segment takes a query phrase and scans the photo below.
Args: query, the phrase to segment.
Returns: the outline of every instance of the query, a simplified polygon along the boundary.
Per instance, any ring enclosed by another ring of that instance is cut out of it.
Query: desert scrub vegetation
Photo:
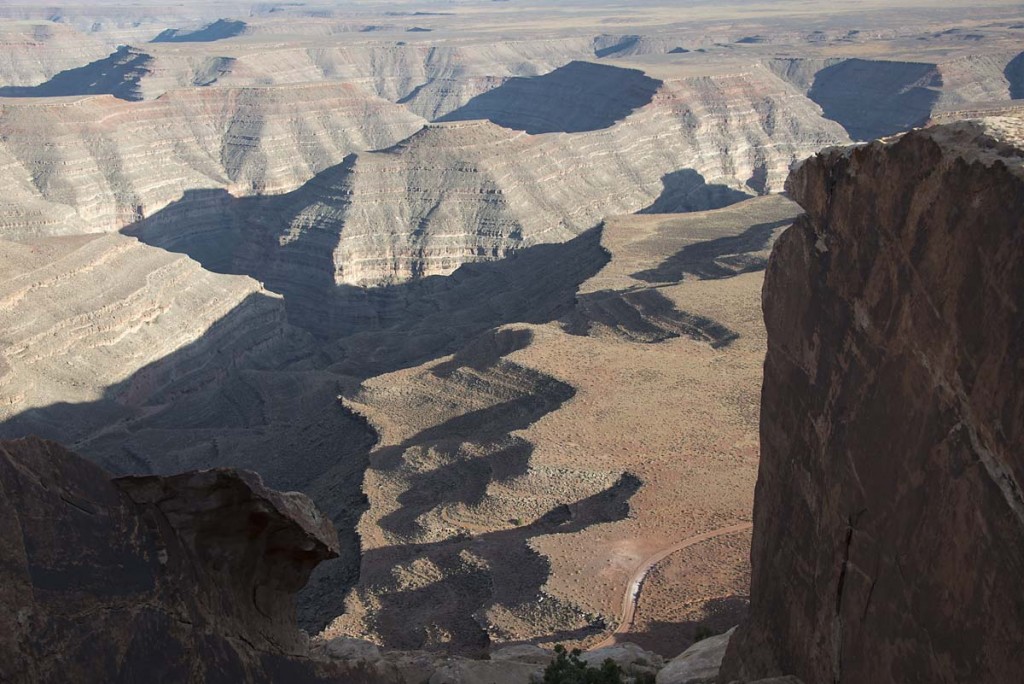
[[[568,652],[563,645],[555,645],[556,658],[544,669],[543,684],[628,684],[632,682],[636,684],[654,684],[654,675],[631,677],[624,675],[622,668],[611,659],[607,659],[598,667],[589,665],[580,659],[581,652],[578,648]]]

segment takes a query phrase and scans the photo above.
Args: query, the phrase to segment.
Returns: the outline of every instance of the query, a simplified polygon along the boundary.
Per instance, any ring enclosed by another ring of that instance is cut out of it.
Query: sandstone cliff
[[[808,213],[780,238],[769,264],[763,298],[768,337],[761,415],[761,463],[755,500],[750,619],[730,644],[720,681],[788,674],[809,682],[1017,682],[1024,667],[1021,642],[1024,619],[1024,504],[1019,483],[1024,482],[1024,223],[1024,173],[1021,120],[993,118],[912,132],[899,139],[817,156],[794,173],[787,187]]]
[[[219,469],[165,477],[131,477],[112,480],[100,469],[54,443],[32,438],[0,443],[0,512],[5,523],[0,534],[0,607],[0,680],[7,682],[128,682],[367,681],[362,674],[343,664],[320,664],[308,658],[308,640],[295,626],[294,596],[316,564],[337,554],[335,530],[304,495],[270,491],[254,473]]]

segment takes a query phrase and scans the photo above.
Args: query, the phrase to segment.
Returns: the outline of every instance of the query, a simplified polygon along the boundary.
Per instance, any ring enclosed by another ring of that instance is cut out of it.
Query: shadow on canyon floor
[[[485,119],[503,127],[532,134],[556,132],[582,132],[608,128],[650,102],[662,83],[637,70],[587,62],[574,61],[544,75],[511,78],[500,86],[475,97],[461,107],[437,119],[441,122]]]
[[[728,343],[730,332],[680,311],[656,291],[576,296],[580,285],[601,270],[611,257],[600,243],[600,225],[567,242],[527,247],[501,260],[465,264],[448,276],[431,276],[401,284],[367,288],[335,284],[331,235],[309,231],[282,246],[277,233],[317,189],[304,188],[286,195],[237,199],[222,191],[189,191],[181,201],[123,231],[146,243],[192,257],[213,272],[253,276],[283,296],[252,294],[198,339],[106,388],[98,400],[79,404],[59,403],[26,411],[0,424],[0,438],[36,434],[61,441],[115,473],[174,472],[191,468],[238,467],[258,471],[273,488],[307,492],[339,527],[343,557],[321,566],[300,598],[301,625],[315,632],[341,611],[342,598],[359,577],[360,547],[355,526],[368,505],[360,487],[378,437],[366,420],[345,408],[338,396],[351,396],[364,379],[455,354],[430,370],[440,380],[465,368],[515,367],[515,373],[537,375],[523,394],[491,408],[459,416],[417,435],[412,443],[374,454],[374,468],[398,461],[407,447],[430,445],[450,455],[451,464],[415,483],[417,492],[400,501],[406,508],[384,520],[385,530],[413,532],[422,513],[450,502],[473,505],[490,482],[514,478],[528,466],[532,445],[510,436],[573,397],[573,388],[504,359],[532,342],[529,330],[493,330],[506,324],[560,322],[582,335],[610,309],[624,311],[612,321],[635,341],[654,341],[686,333],[714,344]],[[533,561],[524,541],[535,528],[527,525],[524,532],[488,533],[480,544],[521,536],[524,569]],[[349,159],[317,182],[327,183],[345,173]],[[466,458],[464,445],[475,441],[475,458]],[[443,491],[449,481],[459,481],[460,491]],[[433,548],[447,558],[443,542]]]
[[[792,224],[792,218],[778,221],[756,224],[739,235],[698,242],[686,246],[654,268],[633,273],[632,277],[651,283],[678,283],[687,273],[703,280],[728,278],[746,272],[762,270],[766,267],[767,252],[777,231]]]
[[[150,41],[154,43],[167,42],[189,43],[198,42],[212,42],[242,35],[248,27],[244,21],[237,20],[219,19],[212,23],[195,30],[172,29],[166,29]]]
[[[941,94],[942,76],[934,64],[925,63],[854,59],[845,60],[818,71],[807,96],[820,106],[825,116],[839,123],[854,140],[870,140],[905,131],[924,124],[929,118]]]
[[[677,656],[691,646],[698,635],[706,636],[723,633],[743,621],[749,611],[749,596],[732,595],[710,599],[701,604],[701,609],[705,616],[698,620],[687,620],[676,622],[654,621],[646,624],[646,630],[638,632],[628,632],[620,635],[619,641],[635,643],[668,659]]]
[[[708,184],[702,175],[693,169],[681,169],[664,175],[662,179],[663,191],[652,204],[636,213],[643,214],[681,213],[719,209],[751,198],[752,194],[743,192],[720,184]]]
[[[271,487],[307,492],[338,526],[343,548],[343,558],[324,564],[299,600],[303,626],[316,631],[341,611],[342,597],[358,578],[359,542],[354,528],[367,505],[360,486],[377,436],[362,418],[346,410],[336,397],[356,388],[362,379],[451,354],[482,333],[512,322],[545,323],[571,311],[579,285],[602,267],[609,257],[600,247],[600,229],[594,229],[567,243],[530,247],[502,261],[465,265],[449,277],[433,277],[371,291],[330,283],[327,290],[285,288],[284,305],[287,310],[296,296],[312,296],[314,308],[356,306],[358,313],[340,311],[339,316],[355,320],[332,338],[316,337],[285,321],[280,300],[263,294],[252,295],[195,341],[107,388],[99,400],[78,404],[59,403],[26,411],[0,424],[0,437],[10,438],[33,434],[62,441],[114,473],[174,472],[191,468],[238,467],[259,471]],[[421,436],[425,439],[472,435],[480,419],[492,424],[511,421],[522,428],[561,402],[526,397],[492,409],[486,416],[464,416]],[[436,373],[452,372],[476,353],[463,352],[463,356],[438,365]],[[495,343],[511,350],[529,344],[529,339],[513,332],[511,341]],[[559,395],[572,395],[567,385]]]
[[[570,334],[581,336],[589,335],[595,326],[602,326],[628,341],[644,343],[655,343],[682,336],[707,343],[716,349],[726,346],[739,337],[738,333],[709,318],[678,309],[673,302],[655,289],[645,289],[626,292],[603,290],[578,296],[575,310],[561,321],[563,330]]]
[[[575,533],[593,525],[621,520],[629,515],[629,501],[643,483],[632,474],[624,473],[613,485],[594,495],[553,509],[533,522],[504,530],[432,543],[400,545],[367,551],[363,566],[393,568],[414,558],[423,559],[439,568],[448,576],[458,575],[458,581],[436,582],[410,589],[393,591],[380,595],[373,617],[374,628],[398,648],[415,649],[430,645],[431,638],[438,633],[448,635],[461,651],[485,651],[492,638],[484,625],[488,609],[508,610],[530,623],[566,623],[579,625],[570,629],[552,629],[548,640],[552,642],[594,634],[605,625],[599,617],[581,613],[577,607],[565,604],[541,592],[551,571],[548,561],[531,548],[530,540],[544,535]],[[516,634],[495,634],[504,641],[516,641]]]

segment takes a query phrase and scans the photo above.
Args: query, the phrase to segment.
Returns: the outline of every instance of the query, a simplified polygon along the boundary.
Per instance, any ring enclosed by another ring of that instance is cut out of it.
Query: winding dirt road
[[[632,627],[643,583],[652,568],[673,553],[697,544],[719,537],[737,533],[751,529],[753,523],[745,522],[721,528],[690,537],[676,544],[661,550],[645,559],[632,576],[627,586],[623,597],[621,611],[621,618],[616,629],[600,642],[592,646],[587,650],[592,650],[616,644],[616,636],[628,632]]]

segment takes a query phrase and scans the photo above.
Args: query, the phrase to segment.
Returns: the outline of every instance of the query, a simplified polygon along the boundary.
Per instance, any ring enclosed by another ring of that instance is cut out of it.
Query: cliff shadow
[[[701,174],[691,169],[681,169],[667,174],[662,177],[663,190],[653,203],[637,212],[641,214],[654,214],[683,213],[719,209],[751,198],[752,195],[720,184],[708,184]]]
[[[136,101],[143,99],[139,87],[142,78],[150,72],[151,56],[134,50],[123,44],[111,55],[82,66],[59,72],[44,83],[34,86],[10,86],[0,87],[0,97],[52,97],[107,94],[123,100]]]
[[[546,323],[571,310],[578,286],[608,262],[597,227],[569,242],[527,248],[501,261],[466,264],[454,273],[370,290],[337,284],[327,278],[299,283],[283,281],[283,298],[254,293],[191,343],[131,373],[125,380],[102,389],[102,397],[92,402],[51,404],[21,412],[0,424],[0,437],[11,438],[34,434],[61,441],[116,474],[167,473],[196,468],[237,467],[258,471],[273,488],[307,492],[336,525],[342,542],[342,558],[322,564],[299,597],[301,625],[315,631],[343,611],[342,598],[358,579],[360,546],[355,526],[367,505],[360,486],[378,435],[364,419],[350,411],[337,399],[363,379],[454,354],[479,335],[492,336],[433,369],[442,376],[463,365],[504,363],[500,357],[529,343],[529,334],[491,330],[510,322]],[[239,240],[240,224],[229,215],[240,204],[258,208],[273,207],[278,198],[235,199],[219,191],[192,192],[171,211],[208,221],[211,227],[198,242],[176,235],[175,250],[192,255],[212,270],[229,273],[250,262],[239,255],[252,247]],[[424,440],[445,439],[444,429],[464,437],[484,424],[526,426],[552,404],[539,394],[495,407],[488,413],[463,418],[419,436]],[[515,449],[490,463],[490,473],[498,478],[506,465],[516,473],[524,453]],[[318,315],[331,325],[316,325]],[[196,222],[182,222],[190,230]]]
[[[667,659],[676,657],[699,640],[705,638],[723,633],[744,621],[749,611],[749,596],[731,595],[709,599],[701,604],[699,610],[704,614],[702,618],[675,622],[654,620],[648,623],[644,631],[632,630],[620,635],[617,641],[634,643],[645,649],[655,652]]]
[[[927,122],[941,94],[942,77],[935,64],[857,59],[853,58],[826,67],[815,74],[808,96],[822,108],[824,115],[840,124],[854,140],[871,140],[911,129]]]
[[[611,486],[591,496],[553,508],[530,523],[470,537],[458,536],[435,543],[394,545],[365,552],[363,568],[387,569],[391,576],[401,578],[408,570],[409,559],[438,568],[443,578],[425,585],[406,589],[396,587],[374,594],[373,629],[393,647],[403,649],[427,649],[485,653],[494,633],[505,641],[516,641],[515,634],[505,634],[488,621],[487,614],[495,610],[513,612],[529,630],[531,625],[554,640],[570,638],[581,639],[600,632],[607,623],[599,616],[582,614],[576,606],[563,602],[542,591],[551,571],[549,562],[532,548],[531,540],[540,536],[577,533],[591,526],[625,519],[629,514],[629,501],[642,485],[640,478],[625,472]],[[435,640],[440,633],[450,640],[443,645]]]
[[[713,319],[678,309],[673,302],[655,289],[644,289],[625,292],[606,290],[578,295],[574,311],[562,319],[562,328],[567,333],[580,336],[590,335],[598,326],[626,340],[641,343],[656,343],[683,336],[707,343],[715,349],[725,347],[738,338],[739,334]]]
[[[742,273],[764,269],[767,263],[767,255],[777,231],[792,224],[792,218],[756,224],[740,234],[699,242],[686,246],[654,268],[633,273],[632,277],[651,283],[669,283],[681,281],[686,273],[703,280],[729,278]]]
[[[163,31],[149,42],[155,43],[166,42],[212,42],[242,35],[248,27],[244,21],[238,20],[219,19],[196,30],[168,29]]]
[[[292,236],[283,233],[305,207],[344,182],[354,160],[353,155],[295,191],[283,195],[236,198],[222,190],[190,191],[179,201],[121,231],[145,243],[191,257],[213,272],[250,276],[283,296],[289,323],[321,339],[323,352],[339,374],[367,377],[456,352],[462,344],[492,328],[515,322],[542,323],[557,319],[572,307],[577,287],[600,270],[610,259],[601,246],[599,225],[566,242],[528,246],[501,259],[464,263],[448,276],[426,276],[398,284],[361,287],[336,283],[333,253],[340,233],[332,230],[307,230]]]
[[[461,107],[437,119],[442,122],[485,119],[505,128],[524,131],[530,134],[591,131],[610,127],[643,106],[650,103],[662,82],[647,76],[642,71],[589,62],[574,61],[541,76],[511,78],[500,86],[475,97]]]
[[[1011,99],[1015,100],[1024,99],[1024,51],[1009,61],[1004,70],[1004,75],[1009,84],[1009,94]]]

